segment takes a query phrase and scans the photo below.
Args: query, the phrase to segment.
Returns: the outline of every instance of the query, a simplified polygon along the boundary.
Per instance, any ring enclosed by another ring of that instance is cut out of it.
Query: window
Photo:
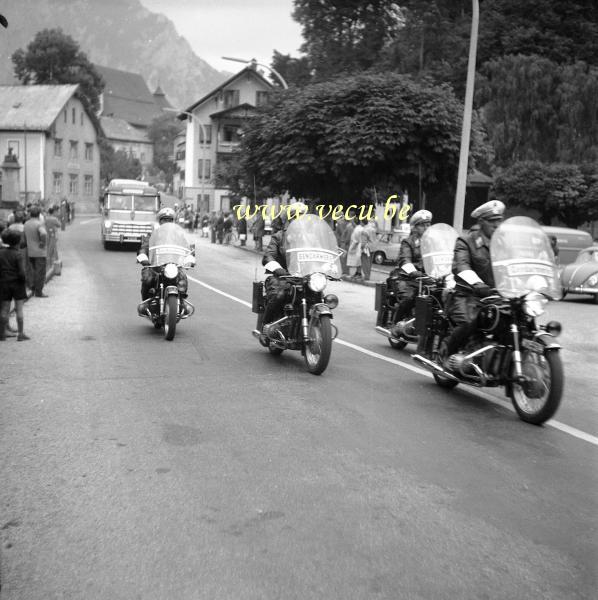
[[[64,123],[67,123],[67,109],[65,108],[63,113],[64,117]]]
[[[143,163],[145,163],[146,160],[146,156],[144,152],[141,152],[140,155],[140,161]]]
[[[78,175],[76,174],[70,174],[69,177],[69,194],[74,195],[78,194]]]
[[[91,196],[93,192],[93,176],[91,175],[85,175],[84,178],[84,194],[87,196]]]
[[[54,142],[54,156],[57,157],[62,157],[62,140],[60,139],[55,139]]]
[[[185,151],[184,149],[176,152],[175,160],[184,160],[185,158]]]
[[[225,90],[223,96],[224,104],[224,108],[230,108],[239,105],[239,90]]]
[[[72,108],[72,124],[76,124],[76,109],[74,108]]]
[[[80,114],[80,125],[83,126],[84,124],[84,115],[83,110]]]
[[[205,142],[206,144],[210,144],[211,143],[212,133],[212,126],[210,125],[204,125],[203,127],[205,130],[206,138]],[[202,128],[200,126],[199,131],[199,143],[202,144],[204,143],[203,134]]]
[[[237,143],[241,140],[238,132],[239,127],[235,125],[224,125],[222,137],[222,141],[226,143]]]
[[[53,175],[53,192],[56,194],[62,194],[63,188],[63,175],[62,173],[54,172]]]
[[[204,179],[210,179],[211,160],[206,158],[205,163],[205,168]],[[199,179],[202,179],[202,165],[203,159],[199,159],[198,162],[198,175]]]
[[[269,95],[268,91],[256,91],[256,106],[264,106],[268,101]]]
[[[89,143],[85,143],[85,160],[89,161],[93,160],[93,144]]]
[[[70,143],[69,154],[69,158],[72,159],[77,159],[78,157],[78,142],[76,141],[72,141],[71,139]]]

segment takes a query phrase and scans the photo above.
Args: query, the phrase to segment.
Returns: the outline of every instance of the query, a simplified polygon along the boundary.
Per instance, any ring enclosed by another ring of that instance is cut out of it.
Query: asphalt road
[[[596,597],[598,504],[596,372],[598,341],[596,307],[583,299],[550,305],[550,317],[564,321],[563,352],[567,382],[563,405],[553,421],[540,428],[521,423],[500,394],[458,388],[449,393],[438,388],[427,373],[374,332],[374,289],[345,282],[330,284],[341,299],[334,320],[340,331],[328,370],[319,378],[307,373],[298,352],[273,357],[252,338],[251,281],[263,274],[257,254],[196,239],[198,263],[190,278],[190,298],[199,311],[178,327],[175,341],[168,342],[135,312],[139,296],[139,268],[133,251],[103,251],[99,242],[99,219],[80,218],[61,235],[64,270],[47,285],[48,298],[28,301],[25,314],[29,343],[9,341],[0,346],[0,566],[1,600],[60,599],[445,599],[588,599]]]

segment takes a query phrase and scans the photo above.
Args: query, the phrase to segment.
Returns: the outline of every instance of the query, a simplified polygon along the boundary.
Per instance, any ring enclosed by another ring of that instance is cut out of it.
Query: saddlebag
[[[433,317],[433,303],[434,299],[430,296],[417,296],[415,304],[416,332],[418,336],[425,337],[432,325]]]
[[[254,281],[252,285],[253,285],[252,296],[252,313],[263,313],[265,309],[264,288],[264,282],[260,281]]]
[[[377,282],[375,290],[375,305],[374,310],[378,312],[380,311],[385,303],[386,299],[386,293],[387,287],[385,282]]]

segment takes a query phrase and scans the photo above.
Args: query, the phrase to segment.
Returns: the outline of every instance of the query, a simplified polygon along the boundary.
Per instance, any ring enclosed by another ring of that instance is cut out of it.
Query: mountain
[[[0,83],[15,83],[11,58],[12,53],[19,48],[25,49],[38,31],[59,27],[76,41],[92,63],[141,74],[152,92],[160,85],[173,107],[185,108],[209,92],[228,78],[230,74],[219,72],[195,54],[186,40],[177,33],[173,23],[163,15],[150,12],[137,0],[13,0],[3,5],[2,12],[9,21],[8,29],[0,29]]]

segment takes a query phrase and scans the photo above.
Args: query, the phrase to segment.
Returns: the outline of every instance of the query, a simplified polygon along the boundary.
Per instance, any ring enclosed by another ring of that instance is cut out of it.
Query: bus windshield
[[[156,207],[156,196],[134,196],[134,209],[141,211],[154,211]]]

